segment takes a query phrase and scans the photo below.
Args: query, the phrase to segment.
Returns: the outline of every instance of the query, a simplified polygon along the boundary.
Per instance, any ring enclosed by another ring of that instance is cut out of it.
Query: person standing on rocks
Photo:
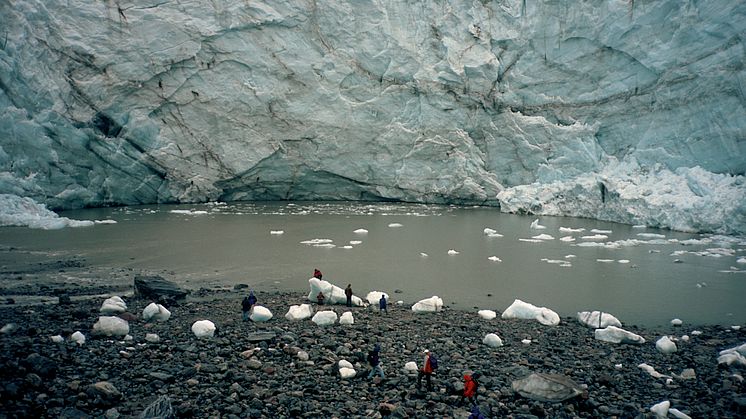
[[[379,312],[383,313],[384,312],[388,313],[387,312],[387,302],[385,294],[382,294],[380,299],[379,300]]]
[[[325,297],[323,293],[323,292],[320,291],[317,296],[317,302],[319,306],[322,306],[324,302]]]
[[[371,370],[368,376],[369,379],[373,378],[377,372],[383,380],[385,377],[383,370],[380,363],[380,345],[375,343],[374,349],[368,353],[368,360],[370,367],[371,365]]]
[[[346,299],[346,303],[347,307],[352,307],[352,298],[353,292],[350,284],[349,283],[345,290]]]
[[[243,320],[245,321],[249,320],[249,314],[252,307],[256,304],[257,300],[256,296],[254,294],[253,290],[251,290],[248,296],[245,297],[242,302],[242,308]]]
[[[314,269],[313,277],[318,279],[321,280],[323,276],[322,272],[320,270],[316,269]]]
[[[418,381],[417,386],[418,390],[421,390],[422,378],[425,377],[428,391],[432,391],[432,386],[431,377],[433,373],[433,369],[431,363],[431,357],[429,349],[425,349],[423,353],[424,353],[424,357],[423,366],[418,372]]]
[[[464,388],[460,402],[462,405],[467,398],[473,406],[477,404],[476,399],[477,392],[479,385],[478,381],[477,381],[481,374],[474,372],[476,373],[470,374],[465,374],[463,378],[464,378]]]

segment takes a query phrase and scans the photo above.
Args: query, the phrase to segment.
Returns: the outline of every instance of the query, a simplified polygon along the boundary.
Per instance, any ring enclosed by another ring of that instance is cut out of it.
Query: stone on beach
[[[560,402],[583,394],[584,390],[580,385],[567,376],[555,374],[534,373],[522,379],[513,381],[511,386],[513,390],[522,396],[534,400],[552,402]]]
[[[94,325],[92,331],[92,335],[97,336],[126,336],[129,332],[129,325],[127,321],[119,317],[111,316],[101,316]]]
[[[443,304],[442,299],[437,296],[434,296],[429,298],[421,300],[414,304],[411,309],[415,312],[420,313],[438,312],[438,311],[442,310]]]
[[[558,325],[560,322],[560,317],[556,312],[544,307],[538,307],[517,299],[502,313],[502,319],[529,319],[536,320],[545,325],[554,326]]]
[[[637,344],[645,343],[645,339],[638,335],[615,326],[609,326],[602,329],[596,329],[594,333],[595,339],[607,342],[614,343]]]
[[[216,326],[212,321],[208,320],[201,320],[194,322],[191,328],[192,331],[197,338],[212,338],[216,330]]]
[[[293,305],[289,307],[288,311],[285,315],[285,318],[292,321],[297,321],[304,320],[310,318],[313,314],[313,307],[309,304],[302,304],[300,305]]]
[[[164,278],[158,275],[136,275],[134,281],[135,295],[139,297],[159,301],[177,302],[183,300],[190,292],[180,287],[175,283]]]
[[[592,328],[605,328],[609,326],[622,327],[622,323],[614,316],[606,312],[594,311],[577,312],[577,318],[580,323]]]

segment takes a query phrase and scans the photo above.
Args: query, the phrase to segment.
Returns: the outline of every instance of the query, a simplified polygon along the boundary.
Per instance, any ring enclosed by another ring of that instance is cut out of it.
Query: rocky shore
[[[308,320],[294,322],[283,318],[290,305],[306,303],[307,290],[282,292],[257,289],[259,304],[270,309],[275,317],[265,323],[243,322],[240,309],[244,292],[237,290],[200,290],[182,302],[168,307],[172,314],[167,322],[147,323],[140,316],[150,300],[126,296],[131,340],[91,337],[91,328],[98,318],[102,299],[31,305],[7,304],[0,306],[1,326],[11,324],[0,336],[0,417],[98,417],[117,418],[138,417],[158,399],[178,417],[313,417],[467,417],[471,408],[458,402],[464,372],[481,372],[477,402],[484,417],[542,418],[653,417],[649,407],[668,399],[672,407],[694,418],[738,417],[746,415],[746,399],[742,367],[717,365],[718,352],[746,342],[746,331],[716,326],[672,326],[658,330],[643,330],[625,324],[625,329],[643,336],[648,342],[642,345],[618,345],[595,340],[592,330],[567,317],[556,328],[527,320],[482,319],[475,313],[446,309],[437,313],[413,313],[408,306],[391,305],[387,315],[373,308],[332,306],[338,314],[352,310],[355,324],[320,327]],[[586,389],[583,395],[555,403],[529,399],[514,392],[510,383],[534,372],[566,375]],[[432,391],[418,391],[416,378],[402,368],[409,360],[422,364],[421,351],[428,347],[440,360]],[[377,342],[381,347],[381,359],[386,378],[368,379],[367,352]],[[656,351],[655,341],[662,336],[691,335],[688,341],[678,340],[678,352],[666,355]],[[219,328],[212,339],[197,339],[190,328],[196,320],[209,319]],[[338,360],[351,361],[358,375],[346,380],[338,376]],[[505,345],[494,349],[481,342],[486,333],[498,333]],[[637,366],[646,363],[667,377],[656,378]],[[82,346],[68,339],[77,330],[88,337]],[[146,341],[146,334],[158,334],[159,342]],[[55,343],[49,337],[61,334],[65,342]],[[681,373],[692,368],[695,375]]]

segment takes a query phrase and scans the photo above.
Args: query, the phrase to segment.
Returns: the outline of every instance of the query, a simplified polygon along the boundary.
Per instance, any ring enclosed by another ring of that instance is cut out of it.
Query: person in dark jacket
[[[376,344],[373,350],[369,352],[368,356],[368,360],[371,370],[368,376],[369,379],[373,378],[377,372],[383,380],[385,377],[380,361],[380,345]]]
[[[379,300],[379,312],[386,312],[387,314],[387,304],[386,295],[384,294],[382,294],[380,299]]]
[[[243,320],[245,321],[249,320],[249,314],[253,306],[256,304],[257,300],[256,296],[254,294],[253,290],[251,290],[248,296],[245,297],[242,302],[242,308]]]
[[[318,279],[321,280],[323,276],[322,272],[320,270],[316,269],[314,269],[314,272],[313,277]]]
[[[325,297],[323,293],[323,292],[320,291],[317,296],[317,302],[319,306],[322,306],[324,302]]]
[[[346,299],[346,303],[347,307],[352,307],[352,300],[353,292],[350,284],[349,283],[345,290]]]

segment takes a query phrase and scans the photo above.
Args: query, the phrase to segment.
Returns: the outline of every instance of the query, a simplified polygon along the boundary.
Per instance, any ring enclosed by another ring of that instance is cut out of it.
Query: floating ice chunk
[[[204,210],[191,210],[187,209],[181,210],[177,209],[175,210],[171,210],[168,212],[176,214],[195,215],[203,215],[208,214],[208,212]]]
[[[443,303],[442,299],[436,296],[434,296],[429,298],[421,300],[413,305],[411,309],[415,312],[420,313],[438,312],[442,309]]]
[[[617,261],[620,264],[629,264],[630,262],[629,260],[625,259],[621,259]]]
[[[576,258],[577,256],[573,254],[567,254],[569,255],[563,256],[567,259],[569,259]]]
[[[191,328],[194,335],[198,338],[213,338],[216,328],[214,323],[209,320],[200,320],[194,322]]]
[[[118,296],[114,296],[105,300],[100,309],[101,314],[117,314],[125,312],[127,310],[127,306],[125,302]]]
[[[662,234],[648,233],[637,233],[637,236],[645,238],[653,238],[664,239],[667,237],[666,236]]]
[[[539,223],[539,219],[536,219],[531,223],[530,228],[533,229],[546,229],[546,226],[540,225]]]
[[[520,238],[518,240],[523,242],[538,243],[543,243],[543,240],[536,239],[532,239]]]
[[[353,231],[353,233],[358,234],[367,234],[368,232],[368,230],[361,228]]]
[[[282,230],[271,230],[270,233],[272,235],[280,235],[284,234],[284,231]]]
[[[671,320],[670,323],[673,326],[681,326],[683,322],[682,321],[681,319],[675,318]]]
[[[78,344],[78,345],[82,345],[85,343],[86,339],[84,334],[79,331],[76,331],[70,336],[70,340]]]
[[[117,221],[109,219],[104,219],[106,220],[94,220],[94,223],[97,224],[117,224]]]
[[[371,291],[366,295],[365,300],[371,305],[378,305],[380,301],[381,296],[385,296],[388,301],[389,297],[388,293],[383,292],[379,291]]]
[[[251,313],[249,317],[252,321],[257,322],[264,322],[269,320],[274,316],[269,309],[263,306],[259,305],[254,305],[251,310]]]
[[[505,319],[515,318],[518,319],[534,319],[545,325],[557,326],[560,322],[560,317],[556,312],[544,307],[538,307],[517,299],[502,313],[501,317]]]
[[[642,229],[647,228],[647,226],[642,224],[637,224],[639,225],[633,225],[632,228],[635,229]]]
[[[489,238],[496,238],[505,237],[501,234],[499,233],[490,233],[485,235]]]
[[[127,321],[119,317],[113,316],[100,316],[98,320],[94,325],[92,331],[92,335],[103,336],[126,336],[129,332],[129,325]]]
[[[602,329],[596,329],[594,333],[595,339],[612,343],[618,343],[641,344],[645,342],[644,338],[631,332],[627,331],[615,326],[609,326]]]
[[[604,263],[610,263],[614,262],[614,259],[596,259],[597,262]]]
[[[552,236],[548,234],[539,234],[541,235],[533,236],[532,239],[543,240],[552,240],[556,239]]]
[[[620,321],[614,316],[608,313],[597,311],[584,311],[577,313],[577,318],[580,323],[586,326],[594,328],[605,328],[609,326],[621,327],[622,325]]]
[[[483,233],[485,234],[483,235],[488,235],[497,233],[497,231],[493,229],[489,228],[484,228]]]
[[[426,258],[430,255],[426,254],[428,253],[420,252],[420,256],[423,258]]]
[[[493,255],[493,256],[488,257],[487,259],[494,262],[502,262],[502,260],[498,257]]]
[[[329,248],[333,248],[337,246],[331,243],[323,243],[321,244],[315,244],[311,246],[316,247]]]
[[[593,235],[581,236],[581,239],[586,240],[604,240],[608,238],[608,236],[603,234],[595,234]]]
[[[495,348],[503,346],[503,342],[499,336],[493,333],[488,333],[483,339],[483,343],[490,347]]]
[[[746,257],[739,257],[736,261],[736,263],[742,264],[746,264]]]
[[[497,315],[495,311],[491,310],[480,310],[479,309],[478,314],[482,319],[489,320],[495,319]]]
[[[350,239],[349,244],[353,245],[357,245],[362,243],[362,241],[358,240],[351,240]]]
[[[449,249],[447,253],[450,255],[457,255],[461,252],[459,252],[453,249]]]
[[[300,243],[302,244],[313,245],[331,243],[334,241],[331,239],[320,238],[316,238],[314,239],[302,241]]]
[[[575,238],[571,236],[564,236],[559,239],[559,240],[565,242],[574,242],[575,240]]]
[[[346,296],[343,289],[324,280],[320,280],[317,278],[310,278],[309,281],[310,291],[307,298],[311,301],[317,301],[316,299],[319,292],[323,293],[326,304],[346,304]],[[360,297],[353,295],[351,299],[352,304],[356,306],[364,306],[363,300]]]
[[[312,318],[312,322],[320,326],[325,326],[332,325],[336,322],[338,317],[335,311],[328,310],[326,311],[318,311]]]
[[[353,249],[353,246],[347,245],[339,247],[342,249],[343,249],[350,250],[348,249]]]
[[[642,363],[638,365],[638,367],[646,372],[650,375],[655,378],[671,378],[670,376],[662,374],[656,371],[655,368],[645,363]]]
[[[339,319],[339,323],[343,325],[350,325],[354,324],[354,320],[353,315],[351,311],[346,311],[341,315]]]
[[[297,321],[306,319],[310,318],[313,314],[313,310],[311,305],[307,304],[303,304],[299,305],[294,305],[290,306],[288,311],[285,316],[286,319],[293,321]]]
[[[650,411],[659,418],[664,418],[668,417],[669,410],[670,406],[670,401],[666,400],[656,404],[650,407]]]
[[[746,343],[739,346],[720,351],[719,355],[717,359],[719,365],[720,364],[724,363],[727,365],[731,365],[735,363],[737,365],[746,366]]]
[[[664,336],[656,341],[656,349],[660,352],[664,354],[669,354],[673,353],[677,351],[677,346],[668,336]]]
[[[565,265],[570,263],[564,260],[549,259],[543,258],[540,260],[550,264],[556,264]]]
[[[583,228],[576,228],[560,227],[559,230],[560,232],[567,233],[571,233],[582,232],[586,230]]]
[[[151,303],[144,308],[142,313],[142,317],[145,321],[156,320],[154,321],[164,322],[168,320],[171,316],[171,312],[164,307],[162,304]]]
[[[54,335],[56,336],[51,336],[50,339],[55,343],[60,343],[64,342],[64,338],[60,335]]]
[[[612,230],[593,229],[590,230],[590,231],[591,233],[600,234],[611,234]]]
[[[398,223],[392,223],[388,224],[388,227],[393,228],[399,228],[403,226],[402,224]]]

